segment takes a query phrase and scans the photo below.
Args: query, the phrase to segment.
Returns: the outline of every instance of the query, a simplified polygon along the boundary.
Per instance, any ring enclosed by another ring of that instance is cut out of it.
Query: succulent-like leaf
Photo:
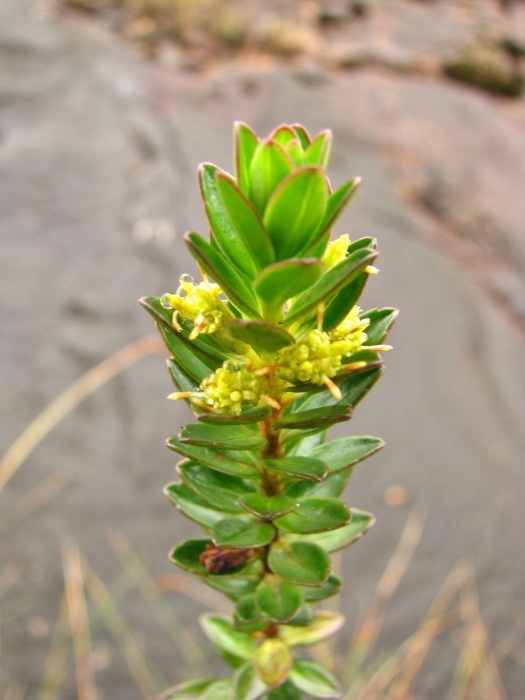
[[[287,514],[298,508],[298,504],[296,500],[287,496],[268,496],[257,493],[248,493],[241,496],[238,501],[239,505],[246,510],[256,516],[264,520],[269,520]]]
[[[385,308],[383,309],[374,309],[361,314],[361,319],[369,319],[370,323],[366,330],[368,338],[365,345],[377,345],[382,343],[396,321],[399,314],[399,310],[392,308]]]
[[[204,527],[208,528],[224,518],[224,512],[220,512],[198,496],[184,484],[179,482],[169,483],[165,488],[164,491],[170,502],[178,508],[185,516]]]
[[[302,697],[299,691],[288,681],[277,688],[273,689],[267,696],[269,700],[301,700]]]
[[[314,619],[311,625],[307,626],[296,627],[289,625],[283,627],[280,632],[281,639],[290,647],[310,646],[325,640],[336,634],[340,630],[343,625],[345,620],[344,616],[334,612],[328,611],[319,611],[314,614]]]
[[[242,548],[264,546],[270,544],[274,538],[275,534],[275,528],[270,524],[264,523],[252,516],[237,516],[223,519],[216,523],[212,530],[212,534],[214,541],[217,545],[226,545],[229,547],[244,547]]]
[[[319,304],[351,283],[362,271],[366,266],[371,264],[377,256],[377,252],[369,248],[357,250],[340,263],[326,272],[324,276],[315,284],[298,297],[292,306],[283,323],[285,327],[315,313]]]
[[[359,539],[371,529],[375,522],[374,516],[370,513],[353,508],[351,508],[352,519],[350,523],[338,529],[332,531],[309,535],[286,535],[287,539],[292,542],[310,543],[314,543],[323,548],[328,554],[345,548],[351,545]]]
[[[342,394],[342,401],[355,407],[374,385],[381,375],[382,371],[382,367],[369,369],[365,368],[354,373],[348,376],[335,377],[334,380],[338,386]],[[337,403],[339,400],[332,395],[327,389],[323,389],[315,393],[312,393],[299,403],[301,410],[307,410]]]
[[[222,255],[196,233],[190,232],[184,237],[190,251],[200,265],[222,289],[238,308],[253,318],[261,318],[257,302],[248,285],[234,268],[226,260]]]
[[[276,352],[282,348],[295,344],[295,338],[281,327],[260,321],[245,321],[241,319],[237,319],[229,322],[226,327],[230,336],[247,343],[257,350],[265,352]]]
[[[259,270],[275,262],[275,254],[273,246],[259,213],[255,207],[239,189],[233,180],[224,173],[217,172],[216,177],[217,185],[226,211],[230,221],[239,238],[251,257],[255,268]]]
[[[295,686],[299,690],[315,698],[339,698],[343,695],[341,686],[334,676],[324,669],[317,663],[305,660],[297,659],[294,663],[293,668],[290,674],[290,680]]]
[[[167,440],[167,447],[183,456],[196,461],[212,469],[240,478],[253,479],[259,476],[259,470],[250,462],[248,455],[246,462],[239,462],[214,451],[203,447],[183,444],[175,436]]]
[[[233,678],[231,700],[256,700],[267,692],[269,688],[260,678],[257,674],[251,662],[238,669]]]
[[[270,135],[269,139],[278,143],[284,146],[295,140],[297,140],[298,136],[297,134],[291,126],[284,124],[276,128]]]
[[[189,460],[179,463],[177,469],[184,483],[201,498],[212,506],[220,510],[235,513],[243,513],[243,508],[239,503],[239,499],[244,495],[248,494],[256,496],[250,483],[239,478],[217,472],[194,461]]]
[[[326,464],[320,460],[306,457],[285,457],[278,459],[270,459],[264,460],[262,464],[265,469],[288,476],[314,481],[322,481],[327,474],[328,468]]]
[[[348,507],[337,498],[318,497],[304,499],[295,511],[284,516],[277,518],[274,522],[279,529],[295,533],[317,533],[335,529],[341,527],[350,521],[351,515]]]
[[[365,271],[356,277],[351,283],[344,288],[332,298],[326,307],[323,319],[323,331],[328,332],[332,330],[342,322],[357,302],[363,290],[369,276]]]
[[[214,682],[208,687],[204,691],[199,698],[199,700],[229,700],[231,694],[232,682],[232,678],[226,678]]]
[[[189,391],[194,392],[198,390],[198,384],[196,380],[185,371],[177,361],[172,358],[167,360],[167,367],[173,382],[177,389],[184,392]]]
[[[198,384],[207,376],[217,369],[218,364],[205,357],[193,348],[178,335],[169,331],[164,326],[159,326],[160,333],[168,348],[184,371],[195,379]]]
[[[251,593],[240,598],[235,606],[234,621],[235,627],[247,632],[253,632],[265,630],[271,624],[271,620],[257,607],[255,593]]]
[[[311,142],[311,138],[308,132],[305,127],[299,124],[293,124],[292,127],[297,135],[304,150],[306,151]]]
[[[241,425],[225,426],[219,426],[201,423],[187,425],[182,428],[179,434],[179,439],[181,443],[206,447],[211,449],[228,450],[244,450],[263,449],[267,444],[266,439],[258,433],[253,432],[250,428]]]
[[[335,572],[331,572],[325,583],[319,587],[312,587],[305,589],[305,600],[308,601],[313,602],[325,599],[337,594],[340,592],[342,585],[342,580]]]
[[[309,165],[317,165],[324,169],[326,169],[330,153],[332,142],[332,134],[331,130],[326,130],[321,132],[320,132],[309,146],[305,153],[306,161]]]
[[[242,666],[246,660],[251,658],[257,648],[252,636],[234,629],[229,617],[215,613],[205,613],[200,616],[200,623],[203,630],[214,647],[225,657],[228,662],[237,667]]]
[[[328,200],[328,183],[322,170],[315,167],[307,167],[298,170],[285,179],[270,197],[264,216],[264,224],[273,243],[277,260],[282,260],[296,256],[304,245],[304,241],[310,238],[318,228],[325,214]]]
[[[243,597],[254,592],[261,579],[264,574],[265,568],[263,562],[258,558],[252,558],[246,565],[240,565],[229,572],[225,572],[217,574],[208,574],[202,578],[203,582],[214,589],[228,596],[231,600],[236,601]]]
[[[288,300],[298,295],[310,287],[319,280],[323,272],[323,266],[319,259],[313,258],[292,258],[269,266],[262,270],[255,279],[254,284],[255,292],[268,308],[280,308]]]
[[[286,644],[278,638],[267,638],[261,645],[254,655],[253,664],[258,675],[266,685],[273,688],[281,685],[286,680],[293,665],[293,658]]]
[[[168,689],[160,696],[158,700],[195,700],[208,688],[217,681],[210,680],[196,679],[197,680],[188,681],[177,685]]]
[[[352,469],[350,468],[329,475],[321,482],[312,482],[302,481],[293,483],[286,489],[286,493],[290,498],[301,500],[305,498],[316,497],[339,497],[343,491],[351,473]]]
[[[272,141],[267,141],[259,144],[252,159],[249,172],[250,184],[250,199],[262,216],[265,211],[268,201],[276,188],[293,170],[293,162],[280,143]]]
[[[251,424],[260,422],[265,420],[271,416],[273,411],[267,404],[262,404],[253,408],[246,410],[239,415],[235,415],[212,413],[206,413],[199,416],[199,421],[209,424],[218,425],[230,425]]]
[[[328,464],[330,474],[346,469],[367,458],[374,454],[384,447],[385,443],[379,438],[368,436],[347,436],[318,446],[312,449],[311,456],[324,461]]]
[[[330,561],[324,550],[319,546],[311,542],[279,540],[272,545],[268,559],[268,563],[272,571],[288,581],[304,586],[320,586],[327,580],[330,570]]]
[[[349,420],[352,416],[352,406],[340,403],[332,406],[287,414],[271,424],[274,429],[301,429],[306,430],[312,428],[320,428],[324,429],[336,423]]]
[[[304,601],[304,594],[303,589],[295,584],[290,582],[275,574],[267,574],[256,589],[256,605],[261,612],[271,619],[279,623],[284,623],[292,619],[300,609]]]
[[[196,574],[203,575],[207,573],[206,569],[200,562],[200,556],[206,551],[206,547],[213,544],[212,539],[206,539],[200,538],[187,540],[174,548],[170,554],[170,558],[176,565],[185,570]]]
[[[250,188],[249,179],[249,170],[252,159],[259,142],[258,138],[252,130],[247,125],[237,121],[234,125],[234,159],[236,179],[242,192],[249,197]]]

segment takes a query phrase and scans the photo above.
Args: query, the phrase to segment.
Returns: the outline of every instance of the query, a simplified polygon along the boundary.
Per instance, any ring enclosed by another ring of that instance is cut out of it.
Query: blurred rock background
[[[456,561],[473,560],[486,622],[495,640],[506,640],[500,668],[508,698],[523,698],[524,629],[525,285],[525,106],[522,96],[525,47],[525,3],[447,0],[362,1],[74,0],[43,2],[0,0],[0,66],[1,404],[0,440],[2,453],[45,406],[82,374],[130,342],[153,331],[151,322],[135,302],[139,296],[175,290],[180,273],[195,269],[181,242],[186,229],[206,230],[196,182],[196,165],[205,159],[231,170],[231,125],[236,118],[249,122],[262,136],[283,121],[302,122],[312,131],[332,127],[335,143],[329,172],[334,184],[359,173],[365,184],[337,231],[379,238],[381,274],[367,285],[363,306],[397,306],[403,311],[392,335],[385,376],[355,414],[352,431],[383,436],[388,447],[376,458],[356,468],[346,500],[377,515],[375,530],[342,557],[346,588],[340,604],[349,621],[337,651],[342,655],[361,606],[369,599],[399,539],[411,507],[425,514],[424,535],[396,595],[380,641],[382,651],[398,646],[417,626]],[[172,571],[166,557],[173,544],[197,530],[173,511],[162,496],[162,486],[173,477],[174,458],[162,445],[186,418],[184,407],[164,400],[171,387],[161,356],[153,355],[130,368],[95,393],[50,434],[9,483],[2,496],[1,584],[2,660],[0,691],[10,697],[77,698],[72,662],[58,695],[38,695],[63,591],[62,546],[71,537],[115,597],[158,679],[177,682],[213,657],[198,631],[197,614],[204,607],[181,593],[171,593],[156,617],[131,585],[138,568],[122,570],[123,534],[155,577]],[[118,700],[141,697],[115,639],[95,617],[92,628],[96,680],[100,697]],[[436,655],[420,677],[414,698],[445,698],[460,639],[452,637],[437,644]]]

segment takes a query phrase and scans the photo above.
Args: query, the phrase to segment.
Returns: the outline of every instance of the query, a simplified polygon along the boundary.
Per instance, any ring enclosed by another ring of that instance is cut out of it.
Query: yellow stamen
[[[281,409],[281,405],[275,400],[268,396],[264,394],[260,396],[260,400],[269,406],[275,409],[275,410],[279,410]]]
[[[342,394],[338,386],[329,378],[325,376],[324,378],[324,382],[333,397],[339,400],[342,399]]]
[[[317,328],[319,332],[322,332],[322,328],[324,317],[325,310],[325,306],[324,302],[322,302],[318,305],[317,310]]]
[[[189,398],[193,396],[194,392],[190,391],[187,391],[183,392],[175,392],[170,394],[167,398],[171,400],[177,400]]]
[[[389,351],[393,349],[393,346],[389,345],[376,345],[374,346],[364,346],[364,349],[369,350],[371,350],[377,352],[385,352]]]
[[[213,408],[200,399],[193,397],[192,402],[194,405],[209,413],[213,412]]]
[[[179,333],[182,329],[178,321],[178,317],[179,313],[176,309],[173,314],[172,321],[173,325]]]
[[[372,265],[370,265],[365,268],[365,272],[369,274],[377,274],[379,273],[379,269]]]
[[[367,362],[363,361],[358,361],[350,363],[349,363],[342,366],[342,369],[347,370],[352,370],[361,368],[367,365]]]
[[[266,366],[262,368],[255,371],[254,374],[258,376],[263,376],[272,372],[278,369],[278,365],[274,365],[270,366]]]

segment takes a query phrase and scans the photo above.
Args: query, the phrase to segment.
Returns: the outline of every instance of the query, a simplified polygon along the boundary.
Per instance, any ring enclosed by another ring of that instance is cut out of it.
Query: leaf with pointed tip
[[[247,410],[238,415],[207,413],[200,415],[198,419],[203,423],[217,425],[235,425],[257,423],[265,420],[271,416],[273,411],[272,408],[265,404],[262,404],[253,408]]]
[[[225,426],[219,426],[200,423],[187,424],[182,428],[179,434],[180,443],[206,447],[210,449],[229,450],[250,450],[262,448],[267,444],[266,439],[259,433],[254,433],[251,429],[241,425]]]
[[[234,629],[228,616],[215,613],[205,613],[200,616],[200,623],[203,630],[210,641],[220,654],[224,656],[228,662],[237,667],[241,666],[246,660],[251,658],[257,648],[254,639],[249,635]]]
[[[348,403],[354,407],[359,403],[378,380],[383,372],[382,367],[377,367],[370,369],[364,368],[348,376],[336,377],[333,379],[338,386],[342,394],[342,401]],[[334,404],[338,403],[339,399],[335,398],[327,389],[312,394],[301,401],[300,406],[301,410],[306,410]]]
[[[226,678],[214,682],[205,690],[199,698],[199,700],[229,700],[231,694],[232,682],[232,678]]]
[[[276,188],[293,170],[293,161],[285,151],[282,145],[272,141],[267,141],[259,144],[250,163],[249,175],[250,183],[250,198],[261,215],[264,213],[269,199]]]
[[[329,474],[334,474],[342,470],[347,469],[371,456],[384,447],[385,443],[379,438],[368,436],[346,436],[318,446],[312,449],[310,454],[314,458],[320,459],[327,463],[329,468]]]
[[[234,516],[236,517],[225,518],[216,523],[212,530],[212,536],[216,545],[226,545],[229,547],[258,547],[268,545],[273,539],[275,535],[275,529],[271,524],[263,523],[257,518],[250,516]]]
[[[215,238],[227,258],[242,272],[250,278],[254,277],[257,272],[257,266],[244,241],[231,219],[228,209],[223,199],[217,176],[221,171],[217,166],[207,163],[199,165],[199,179],[202,196],[209,222]]]
[[[357,192],[362,179],[357,177],[351,179],[329,196],[324,217],[318,229],[311,238],[311,240],[305,241],[304,247],[301,249],[303,254],[319,254],[317,248],[320,242],[329,237],[330,231],[338,219]]]
[[[267,692],[269,688],[259,677],[250,662],[238,670],[234,676],[232,689],[231,700],[256,700]]]
[[[280,623],[285,623],[292,619],[300,609],[304,601],[304,594],[302,588],[290,582],[275,574],[267,574],[256,589],[256,604],[259,610],[273,621]]]
[[[274,429],[297,429],[326,428],[336,423],[349,420],[352,416],[352,407],[348,404],[338,404],[331,406],[288,414],[277,420],[271,423]]]
[[[196,700],[204,691],[215,683],[213,680],[196,679],[196,680],[184,682],[166,690],[159,698],[158,700]]]
[[[258,469],[252,464],[248,462],[248,455],[245,463],[236,461],[212,450],[197,446],[181,444],[177,437],[173,436],[167,440],[167,447],[172,450],[183,456],[196,461],[212,469],[241,478],[251,479],[256,478],[260,475]]]
[[[268,496],[253,492],[242,495],[238,500],[239,505],[246,510],[256,516],[264,520],[269,520],[284,515],[293,511],[298,507],[298,503],[294,499],[287,496]]]
[[[259,270],[275,262],[275,255],[272,243],[262,221],[259,213],[255,207],[239,189],[233,180],[224,173],[218,172],[216,176],[217,186],[221,196],[226,212],[233,227],[249,254],[255,266]]]
[[[257,295],[269,308],[279,308],[288,300],[303,292],[319,280],[323,273],[323,266],[319,259],[312,258],[293,258],[269,266],[262,270],[255,279],[254,288]]]
[[[239,504],[239,498],[244,495],[259,495],[253,493],[253,488],[249,483],[239,478],[219,473],[194,461],[189,460],[179,463],[177,470],[187,487],[212,506],[220,510],[235,513],[243,513],[244,509]]]
[[[396,321],[399,314],[399,310],[392,308],[385,308],[381,309],[375,309],[362,313],[360,317],[363,320],[368,318],[371,324],[366,328],[367,340],[364,345],[377,345],[382,343]]]
[[[260,321],[245,321],[241,319],[237,319],[229,322],[226,326],[226,330],[231,337],[251,345],[254,349],[265,352],[276,352],[280,349],[295,344],[295,338],[281,327]]]
[[[320,586],[327,580],[330,570],[330,561],[325,551],[319,546],[310,542],[280,540],[272,544],[268,560],[268,565],[272,571],[287,580],[302,586]]]
[[[332,143],[332,133],[329,129],[321,132],[317,135],[306,151],[306,162],[311,165],[317,165],[325,169],[327,166]]]
[[[323,548],[328,554],[345,548],[351,545],[368,532],[375,523],[375,517],[370,513],[355,508],[351,508],[352,518],[350,523],[336,530],[317,534],[305,535],[287,535],[286,538],[291,542],[314,543]]]
[[[206,547],[213,544],[212,539],[206,539],[200,538],[187,540],[182,543],[173,549],[170,555],[170,559],[180,568],[196,574],[203,575],[207,573],[206,569],[200,562],[200,556],[206,551]]]
[[[302,125],[298,124],[293,124],[292,127],[296,133],[299,139],[304,150],[306,151],[311,142],[311,138],[308,132]]]
[[[377,257],[377,251],[369,248],[364,248],[356,251],[347,257],[343,261],[326,272],[320,280],[298,297],[288,313],[283,323],[286,327],[306,317],[315,313],[319,304],[351,283],[362,271],[368,265]]]
[[[205,501],[198,496],[184,484],[179,482],[174,482],[169,484],[165,487],[164,492],[172,504],[176,506],[183,514],[191,520],[207,528],[212,526],[224,518],[224,513],[212,507]]]
[[[193,256],[201,266],[220,287],[233,303],[241,310],[254,318],[260,318],[257,302],[251,291],[240,275],[225,259],[222,255],[196,233],[190,231],[184,238]]]
[[[286,491],[287,496],[296,499],[301,499],[313,497],[338,497],[342,493],[351,473],[351,467],[347,470],[341,471],[334,474],[329,474],[321,483],[302,481],[293,483]]]
[[[254,132],[245,124],[237,121],[234,125],[234,150],[235,172],[237,181],[242,192],[249,197],[250,186],[249,185],[249,170],[251,161],[259,143],[258,139]]]
[[[328,598],[339,593],[342,586],[342,580],[335,572],[331,572],[326,582],[320,587],[311,587],[306,589],[305,596],[306,601],[314,602]]]
[[[356,277],[351,283],[344,288],[332,298],[326,307],[323,319],[323,332],[329,332],[342,322],[357,302],[363,290],[369,276],[365,271]]]
[[[320,460],[306,457],[286,457],[278,459],[267,459],[262,462],[263,467],[270,471],[279,473],[287,476],[314,481],[322,481],[326,475],[328,468],[326,464]]]
[[[316,167],[306,167],[295,171],[282,182],[272,195],[268,203],[263,220],[274,247],[277,260],[283,260],[297,255],[298,251],[304,247],[305,243],[317,230],[325,214],[328,198],[328,183],[322,170]]]
[[[277,687],[284,683],[293,665],[293,658],[288,648],[280,638],[267,638],[263,642],[254,655],[253,662],[254,667],[258,675],[265,684],[272,688]]]
[[[291,126],[286,124],[282,124],[273,131],[270,135],[269,139],[278,143],[284,146],[293,141],[297,140],[298,136]]]
[[[334,612],[328,611],[317,611],[314,616],[314,619],[311,625],[304,627],[294,627],[290,625],[284,626],[280,631],[281,637],[286,644],[291,647],[309,646],[325,640],[336,634],[340,630],[343,625],[345,620],[344,616]]]
[[[301,533],[305,534],[322,532],[336,529],[348,523],[351,517],[350,511],[346,505],[336,498],[324,497],[311,497],[301,501],[298,509],[275,520],[275,524],[279,529],[294,533]]]
[[[335,677],[316,663],[300,659],[296,659],[289,677],[291,681],[297,689],[313,697],[329,699],[334,698],[340,698],[343,694],[342,688]]]
[[[171,377],[175,386],[178,390],[183,392],[190,391],[194,392],[198,390],[198,382],[184,370],[178,362],[172,358],[167,360],[167,366]]]

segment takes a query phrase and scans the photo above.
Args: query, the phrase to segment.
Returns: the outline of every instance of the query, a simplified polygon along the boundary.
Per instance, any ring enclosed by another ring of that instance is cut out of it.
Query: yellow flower
[[[322,261],[328,270],[344,260],[346,256],[348,247],[350,244],[350,238],[348,234],[343,234],[337,239],[331,242],[328,246],[322,258]]]
[[[224,303],[218,298],[222,291],[218,285],[210,282],[206,277],[199,285],[195,285],[191,276],[186,274],[180,277],[180,285],[176,294],[165,294],[161,299],[162,304],[167,308],[174,308],[173,323],[177,330],[182,330],[178,321],[178,315],[194,323],[194,327],[190,335],[191,340],[201,333],[208,334],[213,333],[220,329],[224,323],[232,317]]]
[[[326,384],[326,379],[336,375],[341,366],[342,355],[347,354],[347,345],[345,341],[332,342],[329,334],[318,330],[312,330],[299,342],[295,345],[284,348],[278,352],[276,360],[279,368],[279,376],[283,379],[292,383],[303,382],[312,382],[319,385]]]
[[[360,350],[362,346],[367,340],[367,334],[363,331],[369,326],[369,319],[360,320],[359,316],[361,309],[355,305],[339,325],[331,331],[331,337],[333,341],[341,341],[345,342],[348,349],[344,354],[348,355],[356,352]]]
[[[268,380],[266,375],[261,375],[250,369],[238,364],[234,361],[228,360],[223,366],[202,381],[201,388],[204,393],[203,399],[206,404],[212,407],[215,412],[236,415],[241,413],[243,405],[253,407],[261,403],[261,397],[268,392]]]

